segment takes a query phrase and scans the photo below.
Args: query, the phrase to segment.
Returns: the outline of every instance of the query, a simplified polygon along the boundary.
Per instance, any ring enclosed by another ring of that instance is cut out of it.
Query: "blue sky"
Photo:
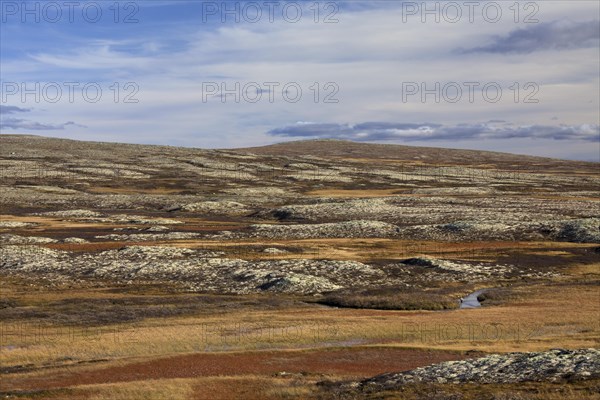
[[[575,159],[600,161],[599,109],[600,105],[600,5],[595,1],[491,2],[455,2],[347,1],[212,2],[194,1],[52,1],[30,2],[0,0],[0,133],[36,134],[77,139],[177,145],[211,148],[253,146],[298,139],[333,138],[372,142],[490,150]]]

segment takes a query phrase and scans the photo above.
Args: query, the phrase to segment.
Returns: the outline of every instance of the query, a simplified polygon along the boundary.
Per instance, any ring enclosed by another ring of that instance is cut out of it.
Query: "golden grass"
[[[228,400],[236,399],[253,400],[302,399],[315,398],[315,384],[318,379],[313,378],[305,379],[291,379],[252,375],[236,376],[164,379],[87,385],[81,385],[65,389],[55,389],[29,395],[22,394],[17,398],[36,400],[41,398],[67,400],[83,399],[90,400]]]
[[[132,362],[199,352],[223,352],[268,349],[307,349],[325,346],[375,346],[489,352],[540,351],[558,347],[567,348],[600,347],[600,292],[598,286],[566,281],[547,285],[525,286],[513,289],[514,294],[505,305],[469,310],[455,310],[442,312],[357,310],[311,307],[253,311],[241,310],[218,315],[148,319],[137,323],[87,328],[73,328],[51,325],[37,326],[32,320],[20,325],[1,324],[0,346],[13,346],[0,352],[0,363],[3,367],[31,364],[36,367],[47,366],[52,367],[27,372],[13,373],[2,378],[7,388],[20,387],[18,382],[34,382],[51,372],[58,375],[95,370],[100,367],[125,366]],[[71,387],[67,390],[50,390],[42,398],[71,399],[227,399],[231,398],[264,399],[301,399],[320,398],[314,382],[325,378],[315,376],[299,379],[284,379],[266,376],[243,376],[151,380]],[[522,398],[567,400],[595,398],[587,391],[579,391],[570,387],[557,393],[551,384],[542,384],[534,390],[515,390],[522,386],[465,386],[460,389],[443,387],[447,393],[461,392],[464,399],[477,399],[484,393],[512,396],[530,396]],[[52,301],[62,298],[87,296],[101,298],[117,298],[123,295],[104,290],[44,291],[26,294],[10,285],[6,285],[8,292],[24,301]],[[423,391],[408,388],[401,393],[391,393],[378,398],[422,398]],[[572,266],[573,279],[586,276],[599,265]],[[96,364],[92,360],[106,360]]]
[[[72,364],[65,357],[75,361],[155,357],[204,351],[238,351],[264,349],[286,349],[355,344],[361,344],[456,350],[476,350],[494,352],[543,350],[556,347],[576,348],[600,346],[600,300],[598,287],[587,285],[566,285],[559,287],[543,286],[522,288],[522,296],[503,306],[466,310],[456,310],[437,312],[415,311],[389,311],[334,309],[323,307],[282,309],[270,311],[239,311],[213,316],[145,320],[141,322],[93,328],[40,325],[33,322],[6,323],[2,325],[2,346],[13,346],[0,354],[0,363],[4,366],[30,364]]]
[[[47,323],[40,325],[35,319],[0,323],[0,366],[5,367],[29,365],[34,369],[2,376],[3,381],[11,388],[10,380],[36,379],[50,372],[95,370],[99,367],[126,365],[131,362],[199,352],[224,352],[269,349],[295,350],[342,346],[375,346],[485,352],[540,351],[558,347],[567,348],[600,347],[600,288],[595,280],[600,274],[600,264],[573,264],[563,270],[568,274],[549,282],[512,287],[512,295],[503,305],[470,310],[430,311],[395,311],[338,309],[319,306],[288,307],[273,310],[237,309],[222,314],[148,319],[137,322],[95,327],[70,327]],[[293,383],[266,377],[245,377],[178,379],[108,384],[73,388],[71,392],[49,392],[47,398],[74,399],[79,398],[110,399],[143,398],[156,399],[205,398],[199,387],[212,387],[215,393],[236,398],[272,398],[303,399],[313,397],[314,385],[300,382]],[[107,289],[72,289],[53,292],[43,288],[32,289],[4,279],[1,288],[3,297],[18,299],[21,304],[37,305],[72,298],[115,298],[132,297],[131,293],[111,291]],[[359,249],[358,254],[370,248],[401,249],[407,244],[381,239],[355,239],[349,245],[347,240],[328,239],[296,241],[295,246],[328,246],[335,249]],[[507,243],[494,243],[497,248],[515,247],[527,252],[546,254],[550,250],[555,257],[560,249],[576,246],[572,244],[544,243]],[[585,393],[555,395],[549,390],[533,399],[588,399]],[[466,244],[475,247],[475,256],[486,251],[485,244]],[[449,244],[447,251],[460,251],[460,244]],[[155,292],[155,287],[139,292],[140,297]]]
[[[581,265],[579,264],[571,266],[568,268],[568,272],[575,275],[600,275],[600,263],[597,263],[593,264],[585,264]]]
[[[47,399],[74,400],[84,399],[89,400],[136,400],[140,399],[149,400],[175,400],[200,399],[194,395],[194,387],[197,383],[192,379],[161,379],[159,380],[152,380],[91,385],[81,385],[66,389],[53,389],[29,395],[19,395],[18,399],[28,399],[37,400],[41,398]]]
[[[155,400],[185,400],[191,398],[193,391],[193,382],[188,379],[163,379],[159,380],[151,380],[99,385],[81,386],[80,390],[90,392],[88,399],[93,400],[130,400],[134,399]]]

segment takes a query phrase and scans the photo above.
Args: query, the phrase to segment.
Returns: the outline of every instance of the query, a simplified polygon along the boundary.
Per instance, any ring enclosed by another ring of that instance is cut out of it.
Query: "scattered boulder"
[[[593,218],[591,219],[580,219],[563,222],[560,227],[560,229],[557,234],[557,239],[570,242],[585,243],[600,243],[600,218]]]
[[[59,241],[51,238],[44,237],[30,236],[23,236],[12,234],[0,234],[0,243],[7,244],[42,244],[55,243]]]
[[[33,215],[46,216],[56,217],[75,218],[98,218],[103,215],[101,213],[89,210],[81,209],[77,209],[73,210],[56,211],[37,213]]]
[[[204,201],[195,203],[188,204],[182,207],[183,210],[190,212],[199,212],[217,215],[243,215],[252,212],[246,205],[232,201]]]
[[[249,236],[253,237],[270,238],[274,239],[281,238],[303,239],[308,238],[362,238],[385,237],[395,236],[398,230],[397,226],[389,223],[378,221],[358,220],[335,223],[312,224],[277,225],[269,224],[259,224],[251,225]]]
[[[84,243],[88,243],[90,242],[86,240],[81,238],[73,237],[62,239],[63,243],[80,244]]]
[[[282,249],[274,248],[264,248],[266,249],[262,250],[263,253],[272,254],[284,254],[289,252],[287,251]]]
[[[23,222],[17,221],[0,221],[0,229],[9,228],[26,228],[31,227],[37,225],[36,223]]]
[[[274,277],[258,287],[261,291],[266,291],[284,293],[313,294],[331,291],[341,288],[341,286],[332,283],[327,279],[322,277],[318,277],[302,274],[289,273],[279,277]]]

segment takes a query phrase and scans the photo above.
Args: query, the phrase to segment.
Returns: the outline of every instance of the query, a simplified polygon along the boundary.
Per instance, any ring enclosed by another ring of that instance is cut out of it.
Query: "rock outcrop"
[[[556,349],[544,352],[520,353],[496,354],[476,359],[446,362],[399,373],[390,373],[379,375],[363,381],[346,385],[350,389],[371,392],[387,390],[393,390],[407,384],[416,383],[477,383],[482,384],[501,383],[516,383],[534,381],[554,382],[580,380],[600,377],[600,349],[586,349],[572,350]]]

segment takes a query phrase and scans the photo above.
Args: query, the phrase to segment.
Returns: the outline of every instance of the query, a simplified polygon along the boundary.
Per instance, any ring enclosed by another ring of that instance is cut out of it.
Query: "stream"
[[[460,304],[460,309],[464,309],[475,308],[481,307],[481,303],[478,301],[477,296],[490,289],[480,289],[470,294],[463,298],[462,297],[462,301]]]

